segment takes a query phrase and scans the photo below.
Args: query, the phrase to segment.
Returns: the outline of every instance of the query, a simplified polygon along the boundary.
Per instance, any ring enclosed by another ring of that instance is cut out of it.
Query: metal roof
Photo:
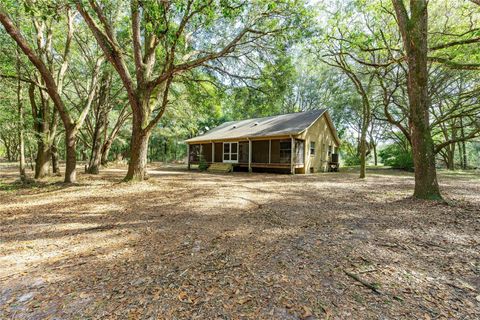
[[[202,135],[186,140],[186,142],[193,142],[208,141],[228,139],[242,139],[266,136],[272,136],[295,135],[300,134],[325,113],[327,109],[319,109],[303,112],[293,113],[267,117],[236,121],[231,121],[224,123],[219,126],[212,129]]]

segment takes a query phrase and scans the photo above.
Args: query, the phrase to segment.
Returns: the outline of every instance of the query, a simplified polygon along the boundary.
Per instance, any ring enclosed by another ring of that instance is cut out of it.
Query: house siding
[[[329,124],[325,114],[324,114],[303,133],[296,138],[305,140],[305,168],[304,166],[305,173],[309,173],[311,169],[309,168],[313,168],[313,172],[324,172],[328,170],[328,146],[335,147],[335,151],[337,151],[338,145]],[[315,155],[310,155],[310,142],[315,142]]]

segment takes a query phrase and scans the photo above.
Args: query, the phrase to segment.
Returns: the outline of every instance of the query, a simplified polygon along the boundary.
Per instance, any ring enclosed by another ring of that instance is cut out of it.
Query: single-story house
[[[202,156],[207,164],[218,163],[231,163],[235,167],[246,167],[250,172],[255,168],[266,168],[283,169],[291,173],[310,173],[328,170],[329,164],[332,160],[332,154],[338,160],[337,149],[340,143],[336,130],[326,109],[315,110],[237,121],[231,121],[214,128],[199,136],[186,140],[188,148],[188,166],[199,163]]]

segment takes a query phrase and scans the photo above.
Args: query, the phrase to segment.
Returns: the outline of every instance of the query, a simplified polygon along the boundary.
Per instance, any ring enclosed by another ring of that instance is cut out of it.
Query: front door
[[[238,163],[238,142],[224,142],[223,145],[223,162],[226,163]]]

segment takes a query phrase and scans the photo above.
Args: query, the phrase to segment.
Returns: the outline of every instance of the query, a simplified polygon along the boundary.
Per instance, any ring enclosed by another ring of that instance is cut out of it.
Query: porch
[[[192,164],[199,164],[202,157],[207,164],[221,162],[226,163],[230,163],[235,167],[246,168],[250,171],[255,168],[264,168],[281,169],[291,173],[296,171],[303,172],[305,161],[305,144],[303,140],[292,138],[274,139],[250,140],[230,141],[215,141],[204,143],[188,144],[188,167]]]

